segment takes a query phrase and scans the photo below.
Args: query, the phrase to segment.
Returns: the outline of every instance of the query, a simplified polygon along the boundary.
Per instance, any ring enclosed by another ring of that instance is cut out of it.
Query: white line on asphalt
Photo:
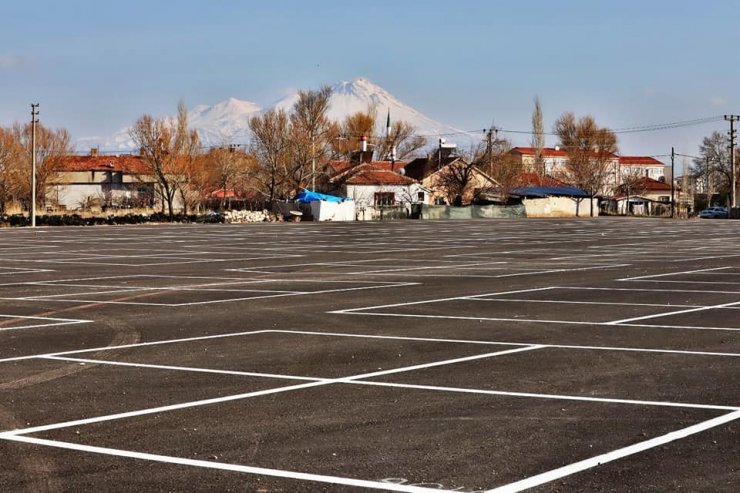
[[[94,446],[16,435],[4,436],[0,433],[0,438],[13,441],[89,453],[172,464],[261,475],[288,479],[317,482],[363,488],[413,493],[427,493],[445,491],[437,488],[427,488],[416,486],[365,480],[274,469],[191,459]]]
[[[547,483],[616,460],[678,440],[736,420],[740,418],[740,411],[736,411],[667,434],[606,453],[540,474],[503,486],[489,490],[487,493],[515,493]]]

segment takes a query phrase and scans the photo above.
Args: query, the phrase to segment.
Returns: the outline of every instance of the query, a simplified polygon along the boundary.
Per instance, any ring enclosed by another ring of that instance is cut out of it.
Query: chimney
[[[554,148],[555,151],[560,151],[560,146],[558,145],[557,144]]]
[[[94,147],[90,149],[90,156],[93,157],[98,157],[99,153],[99,149],[98,147]]]
[[[362,135],[360,142],[361,146],[360,147],[361,152],[367,152],[367,137],[366,135]]]

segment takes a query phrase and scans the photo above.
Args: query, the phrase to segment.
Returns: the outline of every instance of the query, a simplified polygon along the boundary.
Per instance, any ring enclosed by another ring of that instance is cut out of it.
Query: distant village
[[[601,215],[690,217],[706,206],[728,203],[730,176],[721,156],[698,162],[690,174],[675,178],[670,165],[650,156],[626,156],[618,153],[616,135],[590,118],[564,113],[554,125],[559,145],[545,148],[539,101],[535,101],[531,146],[513,146],[490,128],[478,145],[460,149],[451,138],[419,136],[411,125],[369,108],[335,123],[326,116],[332,89],[325,87],[318,90],[301,91],[291,111],[271,110],[250,119],[251,141],[249,146],[228,144],[206,148],[200,144],[197,132],[189,127],[187,111],[181,103],[176,119],[157,119],[145,114],[131,127],[130,134],[140,151],[126,154],[102,154],[96,147],[81,155],[70,151],[69,133],[36,122],[0,129],[0,209],[3,214],[27,214],[35,201],[37,214],[122,214],[155,210],[171,218],[178,214],[222,213],[233,220],[304,219],[340,221],[412,218],[561,217],[595,217]],[[720,149],[722,141],[715,136],[705,138],[704,148],[710,154],[712,137]],[[264,211],[258,215],[225,211]],[[33,186],[30,179],[31,164],[36,172]],[[378,131],[378,120],[386,123]]]

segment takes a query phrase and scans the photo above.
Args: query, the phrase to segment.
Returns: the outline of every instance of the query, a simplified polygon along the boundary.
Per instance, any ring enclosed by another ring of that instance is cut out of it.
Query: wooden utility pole
[[[737,208],[737,178],[735,160],[735,140],[737,135],[737,131],[735,128],[735,122],[740,121],[740,115],[724,115],[724,119],[730,123],[730,129],[729,134],[731,177],[731,208]]]
[[[671,153],[671,218],[675,218],[675,150],[672,146]]]
[[[32,142],[31,146],[32,160],[31,183],[31,226],[36,227],[36,124],[39,122],[37,117],[39,113],[38,109],[39,105],[38,103],[32,103],[31,106],[32,110],[31,114],[32,118],[31,122],[32,126]]]

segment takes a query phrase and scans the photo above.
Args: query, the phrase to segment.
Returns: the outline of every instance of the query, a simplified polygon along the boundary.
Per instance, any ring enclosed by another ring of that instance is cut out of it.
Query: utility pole
[[[493,129],[489,128],[486,133],[487,143],[486,151],[488,160],[488,173],[491,175],[493,166],[492,152],[493,146]]]
[[[315,184],[316,174],[316,167],[315,144],[315,140],[312,131],[311,133],[311,146],[312,168],[312,191],[315,192],[316,188]]]
[[[706,158],[706,168],[707,178],[706,182],[707,190],[707,207],[712,207],[712,195],[711,188],[712,184],[711,177],[712,172],[711,167],[710,157],[708,155]]]
[[[672,146],[671,153],[671,218],[675,218],[675,150]]]
[[[483,131],[486,133],[486,150],[488,161],[488,174],[493,173],[493,143],[497,140],[497,136],[498,128],[494,126]]]
[[[735,128],[735,122],[740,121],[740,115],[724,115],[724,119],[730,123],[730,129],[729,133],[730,141],[730,155],[731,177],[731,208],[737,208],[737,181],[735,159],[735,140],[737,135],[737,131]]]
[[[39,105],[38,103],[32,103],[31,106],[32,110],[31,114],[32,118],[31,122],[32,126],[32,160],[31,183],[31,227],[36,227],[36,124],[38,123]]]

